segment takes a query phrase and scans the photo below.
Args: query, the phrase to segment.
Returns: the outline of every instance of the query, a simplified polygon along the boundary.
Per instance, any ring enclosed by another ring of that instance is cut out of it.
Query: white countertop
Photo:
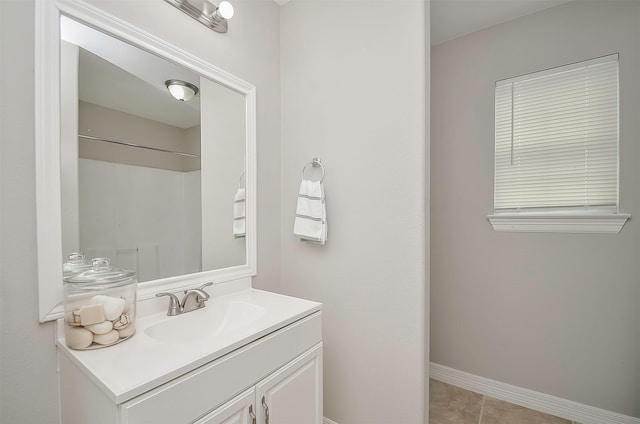
[[[61,352],[66,355],[111,398],[114,403],[119,404],[156,387],[292,323],[321,309],[320,303],[253,289],[247,289],[217,297],[211,297],[204,308],[174,317],[168,317],[165,312],[139,317],[136,321],[136,333],[130,338],[118,344],[100,349],[90,350],[74,350],[67,347],[64,340],[64,323],[61,319],[58,323],[58,345]],[[157,324],[173,320],[170,325],[206,320],[208,315],[213,313],[216,307],[222,308],[225,303],[237,302],[248,303],[264,308],[259,318],[228,331],[221,331],[209,336],[203,331],[202,337],[187,341],[165,342],[152,337],[145,330]]]

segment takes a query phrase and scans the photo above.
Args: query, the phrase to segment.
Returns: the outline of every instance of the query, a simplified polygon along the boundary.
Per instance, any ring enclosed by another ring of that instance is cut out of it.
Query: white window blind
[[[497,82],[495,90],[495,170],[494,203],[495,213],[533,210],[600,209],[617,212],[618,200],[618,54]]]

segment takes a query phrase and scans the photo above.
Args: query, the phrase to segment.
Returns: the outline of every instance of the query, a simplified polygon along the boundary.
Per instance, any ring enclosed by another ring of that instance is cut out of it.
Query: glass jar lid
[[[74,252],[68,254],[68,260],[63,265],[63,278],[65,279],[80,273],[89,269],[93,266],[87,261],[83,252]]]
[[[112,267],[108,258],[94,258],[91,262],[91,267],[79,273],[74,274],[64,278],[64,282],[84,286],[90,285],[115,287],[128,284],[135,282],[135,272]]]

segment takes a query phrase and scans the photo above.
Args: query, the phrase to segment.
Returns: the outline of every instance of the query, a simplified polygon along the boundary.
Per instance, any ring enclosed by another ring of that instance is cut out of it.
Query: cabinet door
[[[255,424],[255,407],[254,403],[255,397],[255,389],[251,388],[215,410],[192,424]]]
[[[322,424],[323,418],[322,377],[322,342],[315,347],[277,371],[258,384],[256,388],[257,424]]]

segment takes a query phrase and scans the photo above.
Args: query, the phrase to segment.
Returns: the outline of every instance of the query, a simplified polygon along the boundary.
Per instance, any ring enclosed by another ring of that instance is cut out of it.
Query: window
[[[495,155],[494,214],[488,217],[496,230],[529,231],[618,232],[628,217],[618,213],[618,54],[587,61],[496,82],[495,93]]]

